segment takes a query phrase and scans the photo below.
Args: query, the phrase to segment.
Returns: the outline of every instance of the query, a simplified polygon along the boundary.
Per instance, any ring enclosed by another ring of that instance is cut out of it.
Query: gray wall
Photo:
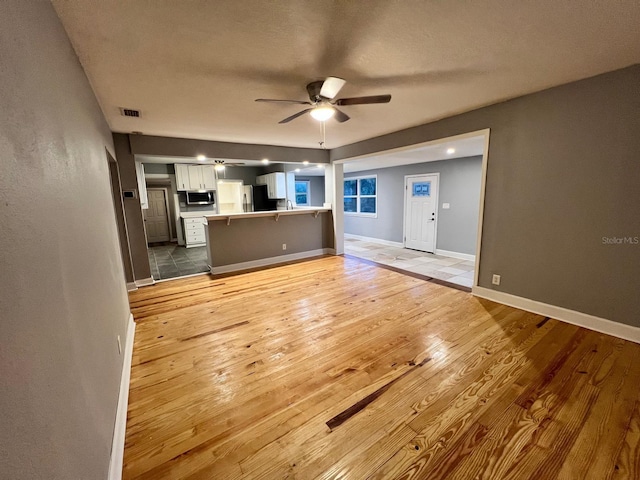
[[[217,267],[279,256],[311,251],[326,248],[334,248],[333,233],[333,224],[331,212],[320,213],[316,219],[312,214],[296,215],[281,215],[277,223],[273,217],[264,217],[241,219],[233,219],[228,226],[225,221],[210,221],[208,227],[210,255],[212,266]],[[283,242],[288,246],[286,252],[282,248]]]
[[[403,243],[404,193],[404,176],[440,172],[437,238],[436,248],[453,252],[475,255],[478,221],[481,181],[482,157],[480,156],[385,168],[345,174],[345,178],[376,174],[378,192],[377,201],[378,211],[377,218],[356,216],[345,214],[344,219],[345,233],[383,239]],[[450,203],[450,209],[442,210],[442,203]]]
[[[2,167],[0,178],[0,245],[2,252],[2,274],[0,278],[0,413],[0,477],[8,479],[103,479],[107,477],[123,359],[118,353],[116,335],[120,335],[124,343],[129,311],[105,149],[113,150],[111,134],[80,64],[49,1],[4,0],[0,17],[0,152]]]
[[[205,155],[210,158],[219,158],[243,160],[253,160],[268,158],[273,162],[295,162],[300,163],[306,160],[312,163],[329,163],[329,154],[328,150],[256,144],[249,144],[202,140],[142,135],[129,135],[133,154],[187,157],[195,157],[200,154]]]
[[[296,180],[305,180],[310,182],[310,206],[323,206],[325,197],[325,180],[324,176],[311,176],[307,177],[303,176],[296,176]]]
[[[551,89],[453,117],[332,150],[331,157],[335,160],[423,142],[487,128],[491,129],[480,267],[480,286],[640,327],[640,244],[604,244],[602,237],[640,237],[640,166],[640,64],[628,68]],[[491,285],[492,273],[502,274],[502,283],[498,288]]]
[[[143,215],[139,198],[127,198],[123,200],[124,205],[126,224],[129,237],[129,248],[133,265],[134,277],[137,280],[142,280],[150,278],[151,274],[148,256],[146,237],[144,228]],[[113,133],[113,142],[120,173],[121,184],[122,190],[137,190],[138,186],[135,165],[135,158],[130,149],[128,134]]]
[[[230,179],[238,180],[242,180],[245,185],[256,185],[256,177],[263,173],[262,167],[241,166],[239,167],[226,167],[223,178]]]
[[[166,164],[148,163],[144,163],[144,168],[145,174],[175,174],[174,164]]]

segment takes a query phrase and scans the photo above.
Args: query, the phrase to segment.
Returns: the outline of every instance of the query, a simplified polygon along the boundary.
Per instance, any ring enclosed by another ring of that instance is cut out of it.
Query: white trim
[[[189,274],[180,276],[161,279],[156,280],[155,283],[161,283],[169,281],[181,279],[198,276],[203,275],[208,275],[211,273],[207,271],[193,274]]]
[[[215,267],[210,267],[210,273],[215,274],[226,273],[260,267],[272,265],[327,254],[336,254],[334,249],[327,248],[303,252],[272,257],[262,259]]]
[[[130,379],[131,371],[133,348],[136,324],[131,313],[127,325],[127,331],[124,350],[124,356],[121,377],[120,387],[111,452],[108,476],[108,480],[120,480],[122,477],[124,449],[125,444],[126,426]]]
[[[135,281],[135,285],[138,287],[152,285],[156,282],[155,281],[152,276],[144,279],[138,280]]]
[[[473,286],[475,287],[479,285],[479,270],[481,250],[482,234],[485,202],[487,169],[489,149],[490,133],[490,129],[486,129],[480,132],[484,135],[485,141],[485,147],[482,158],[481,188],[480,195],[480,200],[478,220],[478,228],[476,246],[475,265]]]
[[[134,291],[138,289],[138,287],[135,282],[128,282],[126,283],[127,291],[129,292]]]
[[[409,199],[408,182],[410,178],[413,178],[427,176],[436,176],[437,180],[435,204],[435,210],[438,212],[435,220],[433,244],[434,248],[434,252],[426,252],[429,253],[434,253],[437,249],[437,230],[439,218],[439,199],[440,177],[440,172],[434,173],[404,175],[404,199],[403,204],[404,208],[403,213],[403,248],[406,248],[406,225],[407,207],[408,197]]]
[[[363,236],[347,233],[345,233],[344,236],[346,238],[351,238],[364,241],[386,245],[400,248],[404,248],[403,242],[398,242],[385,240],[372,237]]]
[[[475,262],[477,256],[473,255],[450,251],[438,249],[436,249],[435,254],[464,260]]]
[[[332,160],[330,164],[344,164],[352,161],[377,155],[384,153],[385,154],[395,153],[412,150],[426,146],[439,144],[484,135],[488,135],[490,128],[479,130],[447,137],[444,137],[422,142],[411,144],[389,149],[366,153],[358,155],[337,160]]]
[[[527,311],[546,316],[568,323],[637,343],[640,343],[640,328],[616,322],[584,313],[548,304],[479,286],[475,286],[471,289],[473,295]]]

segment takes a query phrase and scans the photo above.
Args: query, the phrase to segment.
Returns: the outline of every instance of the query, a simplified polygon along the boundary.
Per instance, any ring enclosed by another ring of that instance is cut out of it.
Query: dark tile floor
[[[159,280],[206,272],[210,272],[207,263],[207,254],[206,247],[193,247],[188,249],[173,243],[165,243],[160,245],[149,246],[148,253],[152,276],[155,280]]]

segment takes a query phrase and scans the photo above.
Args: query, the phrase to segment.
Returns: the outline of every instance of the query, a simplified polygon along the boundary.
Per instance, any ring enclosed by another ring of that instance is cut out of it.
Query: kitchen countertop
[[[319,207],[306,207],[304,208],[295,208],[292,210],[275,210],[269,211],[247,212],[228,214],[223,214],[207,215],[206,217],[207,221],[216,221],[227,220],[228,222],[233,219],[241,219],[265,217],[275,217],[306,214],[317,214],[331,211],[331,208]]]
[[[217,214],[214,210],[210,211],[188,212],[181,212],[180,215],[181,218],[197,218],[204,217]]]

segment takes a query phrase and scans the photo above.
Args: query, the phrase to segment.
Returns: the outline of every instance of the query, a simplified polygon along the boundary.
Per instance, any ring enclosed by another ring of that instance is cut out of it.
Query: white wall
[[[82,69],[52,6],[47,1],[3,0],[0,18],[0,203],[0,248],[2,259],[0,282],[0,452],[0,478],[106,479],[116,411],[122,361],[117,348],[116,335],[124,340],[129,311],[115,220],[105,148],[113,151],[111,134]]]

